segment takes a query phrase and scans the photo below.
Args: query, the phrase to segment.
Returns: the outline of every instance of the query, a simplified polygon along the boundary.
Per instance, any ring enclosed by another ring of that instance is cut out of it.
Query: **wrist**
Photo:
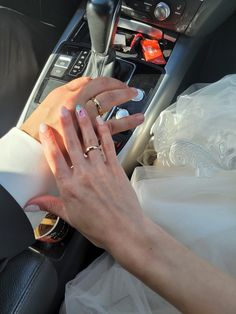
[[[157,236],[157,230],[159,227],[154,224],[149,218],[145,217],[136,226],[132,228],[129,223],[126,229],[122,236],[118,237],[111,243],[109,251],[119,264],[127,270],[135,275],[141,276],[142,269],[145,269],[147,264],[155,262],[156,264],[156,258],[154,255],[153,245],[153,241]]]
[[[20,130],[26,133],[33,138],[38,141],[39,141],[39,130],[38,132],[39,126],[37,124],[33,123],[32,124],[30,119],[27,120],[21,125]]]

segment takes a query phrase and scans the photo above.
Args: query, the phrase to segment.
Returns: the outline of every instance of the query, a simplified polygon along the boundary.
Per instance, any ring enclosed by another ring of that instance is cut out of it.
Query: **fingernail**
[[[136,93],[137,96],[138,93],[138,89],[133,87],[131,87],[131,90]]]
[[[81,105],[78,104],[76,107],[76,111],[78,111],[78,113],[81,109],[82,108]]]
[[[41,211],[40,207],[37,205],[29,205],[25,207],[24,210],[26,212],[34,212]]]
[[[76,110],[76,111],[80,118],[84,118],[86,116],[86,112],[84,108],[79,105],[77,105]]]
[[[137,122],[143,123],[145,119],[144,115],[140,113],[141,114],[137,114],[136,119],[139,121]]]
[[[48,127],[45,123],[41,123],[39,127],[39,131],[42,133],[46,133],[48,131]]]
[[[63,117],[68,117],[69,113],[68,109],[63,106],[60,108],[60,116]]]
[[[136,94],[137,92],[136,96],[132,99],[132,101],[136,101],[137,102],[142,101],[145,96],[145,92],[144,91],[140,89],[136,89]]]
[[[99,116],[96,117],[96,118],[98,125],[104,125],[104,120]]]

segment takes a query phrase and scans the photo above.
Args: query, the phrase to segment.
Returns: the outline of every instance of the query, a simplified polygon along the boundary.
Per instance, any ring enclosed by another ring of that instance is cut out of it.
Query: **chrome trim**
[[[201,45],[201,38],[195,39],[191,39],[183,36],[179,38],[168,62],[165,68],[166,72],[158,81],[152,98],[145,113],[145,121],[141,126],[137,127],[124,147],[118,155],[118,159],[129,177],[131,175],[134,169],[138,164],[137,159],[144,151],[147,144],[150,138],[151,129],[154,123],[161,112],[163,110],[170,105],[176,95],[176,93],[189,67],[197,53],[199,48]]]
[[[137,32],[147,35],[154,38],[163,38],[168,40],[172,42],[176,42],[176,38],[168,34],[163,33],[163,31],[162,30],[141,22],[134,20],[130,19],[120,18],[118,25],[118,27]]]
[[[118,18],[118,14],[121,8],[121,0],[118,3],[114,13],[112,22],[109,36],[108,39],[109,37],[107,44],[106,49],[104,53],[104,55],[107,55],[110,47],[112,38],[112,34],[113,34],[116,21],[119,17]]]
[[[79,21],[80,23],[83,18],[85,13],[85,10],[83,9],[78,9],[74,15],[72,19],[68,25],[66,29],[58,42],[53,51],[55,53],[63,42],[69,39],[70,36],[74,31],[78,25]],[[81,24],[81,26],[80,29],[82,26]]]

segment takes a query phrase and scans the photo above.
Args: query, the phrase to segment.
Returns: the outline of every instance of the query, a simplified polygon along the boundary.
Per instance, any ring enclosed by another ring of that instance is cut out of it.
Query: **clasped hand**
[[[92,96],[96,96],[104,107],[108,109],[113,105],[117,105],[134,97],[136,92],[117,80],[105,78],[101,78],[94,80],[84,79],[86,88],[81,87],[80,92],[76,94],[75,98],[69,106],[67,102],[60,110],[60,118],[53,112],[55,123],[48,123],[48,116],[44,115],[45,123],[40,125],[39,139],[42,144],[46,158],[55,177],[60,194],[59,198],[51,196],[44,196],[31,200],[28,204],[36,204],[43,210],[49,211],[59,216],[82,233],[86,237],[95,244],[109,251],[117,243],[124,237],[126,233],[137,229],[143,218],[139,203],[127,177],[117,159],[115,150],[110,131],[121,131],[130,127],[135,126],[143,121],[143,114],[119,120],[113,120],[108,123],[103,121],[101,117],[94,118],[97,114],[93,104],[89,100]],[[102,152],[98,149],[91,149],[85,158],[84,153],[85,147],[98,147],[100,138]],[[79,100],[81,105],[74,110],[75,104]],[[65,149],[71,160],[65,159]],[[59,129],[60,138],[55,130],[55,124],[57,132]],[[80,130],[80,136],[78,136],[78,126]],[[40,110],[46,111],[46,107]]]

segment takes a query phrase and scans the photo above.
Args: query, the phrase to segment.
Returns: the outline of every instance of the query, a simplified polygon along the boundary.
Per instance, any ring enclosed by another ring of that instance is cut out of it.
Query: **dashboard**
[[[122,7],[122,13],[126,16],[154,25],[175,31],[180,32],[185,32],[191,22],[197,13],[199,9],[203,2],[203,0],[167,0],[163,1],[153,0],[124,0]]]

